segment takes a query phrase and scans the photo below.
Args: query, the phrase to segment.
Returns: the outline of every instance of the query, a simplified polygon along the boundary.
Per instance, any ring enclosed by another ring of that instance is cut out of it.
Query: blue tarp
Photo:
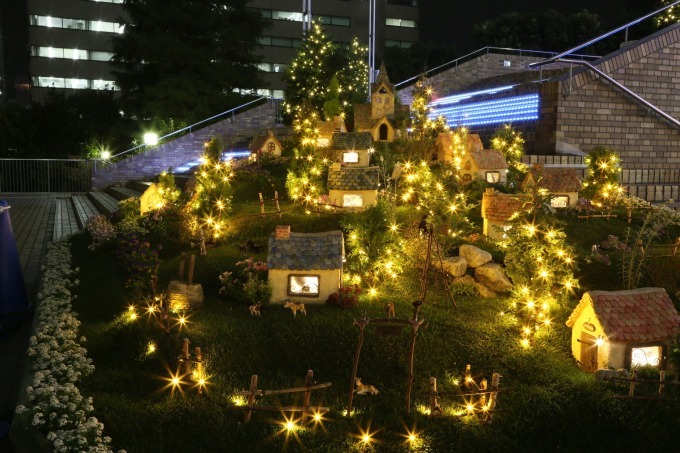
[[[8,204],[5,200],[0,200],[0,315],[22,312],[29,308],[28,300],[25,287],[24,280],[16,244],[12,229]]]

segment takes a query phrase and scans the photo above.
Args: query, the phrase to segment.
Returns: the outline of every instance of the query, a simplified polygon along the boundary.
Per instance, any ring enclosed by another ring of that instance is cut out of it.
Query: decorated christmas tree
[[[223,146],[220,138],[214,138],[205,144],[203,162],[196,174],[196,186],[194,195],[190,202],[190,208],[194,218],[193,230],[202,238],[216,240],[222,236],[226,226],[226,219],[231,209],[231,186],[230,181],[233,175],[232,168],[230,162],[222,162],[221,158]]]
[[[413,100],[410,108],[411,116],[411,134],[415,139],[434,138],[440,133],[448,130],[446,119],[442,116],[432,119],[430,118],[432,110],[429,105],[432,100],[433,91],[427,78],[423,75],[416,83],[412,92]]]

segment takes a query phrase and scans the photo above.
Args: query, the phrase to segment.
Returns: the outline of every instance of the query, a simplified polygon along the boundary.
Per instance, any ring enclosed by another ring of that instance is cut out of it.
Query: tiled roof
[[[680,331],[680,317],[665,289],[661,288],[640,288],[635,290],[615,291],[611,292],[603,291],[591,291],[584,294],[580,302],[566,322],[567,326],[572,327],[583,309],[591,303],[605,334],[610,341],[655,341],[673,339]]]
[[[372,123],[372,109],[370,103],[363,104],[354,104],[354,130],[356,131],[364,129],[365,130],[370,130]]]
[[[547,189],[551,193],[578,192],[583,189],[576,170],[572,168],[562,168],[544,167],[540,164],[534,164],[530,170],[522,183],[522,187],[533,184],[540,178],[539,187]]]
[[[343,119],[334,120],[328,121],[317,121],[317,128],[319,132],[319,136],[322,138],[326,138],[331,139],[333,132],[346,132],[346,130]]]
[[[527,197],[520,194],[508,194],[500,193],[492,189],[488,189],[483,195],[481,213],[483,219],[504,222],[508,220],[511,215],[522,210],[524,204],[528,201]]]
[[[378,172],[378,167],[343,167],[337,168],[331,167],[329,170],[327,186],[329,190],[377,190],[379,181]]]
[[[391,84],[383,61],[381,65],[380,69],[375,81],[372,85],[372,91],[375,92],[379,88],[381,84],[385,84],[393,93],[394,91],[394,84]]]
[[[480,170],[501,169],[507,169],[508,166],[507,162],[501,151],[495,150],[477,149],[479,150],[473,150],[469,152],[469,156]]]
[[[304,271],[341,269],[343,265],[344,253],[344,240],[342,231],[331,231],[319,233],[290,233],[290,239],[276,239],[275,233],[270,234],[268,245],[267,265],[269,269],[298,270]]]
[[[372,134],[369,132],[346,132],[342,133],[334,133],[332,137],[332,141],[331,145],[334,150],[365,150],[371,147],[372,143]]]

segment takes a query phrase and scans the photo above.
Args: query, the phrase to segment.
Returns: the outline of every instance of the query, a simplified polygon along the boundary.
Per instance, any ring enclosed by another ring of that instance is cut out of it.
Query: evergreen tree
[[[126,113],[145,119],[156,117],[192,122],[222,111],[242,100],[241,96],[233,92],[237,89],[254,89],[260,87],[257,64],[260,58],[254,54],[265,23],[259,13],[247,7],[248,0],[217,0],[208,2],[196,0],[125,0],[124,8],[130,20],[125,23],[125,33],[113,39],[114,56],[112,61],[116,70],[116,80],[121,89]]]
[[[203,163],[196,174],[196,186],[194,195],[190,202],[190,208],[194,218],[194,230],[202,237],[215,240],[219,239],[225,230],[227,217],[231,207],[231,186],[230,181],[233,175],[231,163],[220,161],[223,148],[222,140],[218,138],[213,138],[206,144],[203,159]]]
[[[411,116],[411,132],[413,137],[417,139],[434,138],[441,132],[448,130],[445,118],[440,116],[433,120],[430,116],[432,110],[429,105],[432,99],[433,91],[427,78],[423,75],[416,83],[412,92],[413,100],[410,108]]]
[[[334,116],[339,115],[342,110],[339,97],[340,92],[338,79],[337,74],[332,77],[330,84],[327,89],[326,98],[323,107],[324,116],[326,120],[332,120]]]
[[[680,21],[680,6],[676,5],[668,9],[662,14],[656,17],[655,20],[658,27],[664,27]],[[676,0],[661,0],[661,7],[666,6],[674,2]]]
[[[526,165],[522,163],[521,159],[524,154],[524,140],[520,132],[513,129],[511,125],[507,124],[496,130],[491,140],[491,149],[502,152],[509,166],[509,171],[507,177],[507,181],[508,185],[513,186],[518,185],[524,178],[526,171]]]
[[[583,182],[583,188],[582,193],[584,197],[600,202],[610,202],[618,197],[624,190],[619,186],[618,181],[620,170],[620,159],[618,153],[614,150],[604,146],[596,146],[590,151],[584,161],[588,167],[586,176]]]

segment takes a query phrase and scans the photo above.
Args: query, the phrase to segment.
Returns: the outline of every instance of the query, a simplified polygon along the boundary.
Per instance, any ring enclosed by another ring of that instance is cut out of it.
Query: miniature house
[[[372,136],[368,131],[359,133],[337,133],[333,135],[332,145],[335,155],[335,163],[329,168],[328,179],[329,201],[331,205],[338,207],[362,210],[377,203],[377,191],[379,186],[378,167],[369,167],[369,148],[372,142]]]
[[[537,185],[538,188],[546,189],[551,198],[550,203],[552,208],[575,208],[578,202],[578,194],[582,188],[581,182],[578,177],[576,169],[570,168],[566,168],[544,167],[540,164],[534,164],[520,186],[525,190],[529,187]]]
[[[502,152],[495,150],[490,150],[484,149],[479,134],[470,134],[467,136],[468,142],[466,151],[460,159],[460,173],[463,183],[468,183],[475,179],[481,179],[491,184],[498,183],[505,183],[507,179],[508,164]],[[437,160],[441,162],[455,163],[454,146],[455,134],[450,132],[439,134],[436,144],[437,154]]]
[[[268,131],[267,135],[259,135],[254,138],[250,146],[250,153],[251,151],[250,160],[257,160],[262,154],[268,154],[273,157],[280,157],[283,148],[278,139],[274,136],[272,131]]]
[[[680,317],[664,288],[639,288],[641,289],[608,292],[604,291],[590,291],[585,293],[565,324],[572,329],[572,354],[585,370],[594,371],[599,368],[629,368],[633,366],[653,365],[664,369],[671,342],[680,331]]]
[[[337,132],[347,132],[345,124],[343,119],[339,116],[335,116],[332,120],[328,121],[317,121],[317,128],[318,132],[317,145],[319,147],[329,147],[331,144],[333,134]]]
[[[393,141],[398,134],[395,123],[395,113],[403,113],[406,117],[408,113],[408,106],[395,106],[395,85],[390,83],[387,72],[383,62],[375,82],[371,84],[371,99],[369,104],[354,104],[354,132],[370,132],[374,141]]]
[[[512,215],[523,210],[528,199],[524,195],[518,194],[508,194],[500,193],[492,188],[487,188],[483,195],[481,211],[483,222],[483,234],[493,239],[498,240],[504,239],[504,232],[508,227],[507,222]]]
[[[318,233],[292,233],[289,226],[277,226],[275,232],[269,236],[267,263],[269,280],[272,290],[271,303],[282,303],[287,299],[294,302],[311,303],[324,303],[330,294],[337,292],[341,283],[344,258],[344,239],[342,231],[333,231]]]

